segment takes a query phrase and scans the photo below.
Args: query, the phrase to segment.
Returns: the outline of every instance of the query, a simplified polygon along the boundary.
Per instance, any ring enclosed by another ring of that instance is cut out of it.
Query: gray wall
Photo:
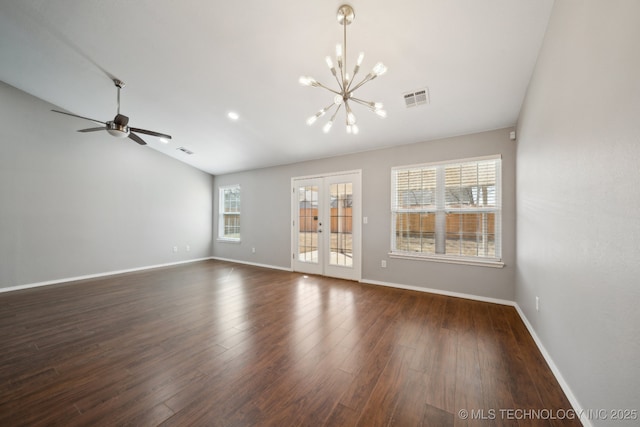
[[[291,267],[290,223],[291,219],[291,178],[297,176],[362,169],[363,215],[368,217],[368,224],[363,224],[362,241],[363,253],[362,280],[438,289],[444,291],[470,294],[483,297],[514,300],[515,257],[515,143],[509,139],[509,129],[493,131],[314,161],[214,177],[217,195],[217,186],[240,184],[242,188],[242,243],[214,242],[213,255],[220,258],[287,268]],[[481,156],[503,154],[503,256],[506,266],[502,269],[389,258],[391,217],[390,210],[390,197],[391,167],[411,164]],[[387,260],[387,269],[380,268],[381,260]],[[217,236],[217,218],[215,218],[214,235]],[[216,196],[214,213],[219,208]],[[256,254],[250,253],[255,246]]]
[[[10,287],[207,257],[211,255],[212,177],[147,147],[142,147],[129,140],[119,140],[106,134],[81,134],[74,131],[91,125],[89,122],[50,112],[53,106],[5,84],[0,81],[0,287]],[[174,245],[179,247],[178,254],[172,251]],[[186,245],[190,245],[191,251],[186,253]]]
[[[640,191],[640,2],[633,0],[582,0],[578,1],[558,0],[555,4],[547,33],[520,117],[517,156],[517,272],[516,299],[582,407],[588,409],[640,409]],[[593,420],[594,425],[637,425]],[[535,296],[540,296],[540,311],[535,311]]]

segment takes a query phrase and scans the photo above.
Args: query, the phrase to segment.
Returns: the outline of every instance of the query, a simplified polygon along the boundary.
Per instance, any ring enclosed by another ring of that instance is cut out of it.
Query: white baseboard
[[[558,382],[584,427],[592,427],[590,420],[580,416],[585,413],[575,396],[548,352],[537,335],[534,329],[517,303],[512,301],[475,295],[422,287],[364,279],[360,281],[362,283],[430,293],[504,305],[513,306],[519,315]],[[102,277],[163,267],[173,266],[183,264],[207,260],[217,260],[291,272],[291,268],[242,261],[217,257],[202,258],[141,267],[61,279],[28,284],[4,288],[0,288],[0,293],[37,287]]]
[[[265,264],[256,263],[244,261],[234,259],[230,259],[218,257],[210,257],[210,259],[234,263],[249,265],[259,267],[291,272],[294,270],[291,268],[289,268],[271,265]]]
[[[591,421],[582,415],[587,413],[583,409],[548,352],[537,335],[534,329],[517,303],[513,301],[485,297],[469,294],[454,292],[422,287],[392,283],[370,280],[361,280],[361,283],[385,286],[416,291],[461,298],[504,305],[513,306],[522,320],[555,377],[570,403],[577,417],[585,427],[592,427]]]
[[[441,295],[461,298],[504,305],[514,306],[512,305],[516,304],[512,301],[468,294],[429,288],[393,283],[362,279],[360,283],[370,284],[417,291]]]
[[[201,258],[175,262],[139,267],[128,269],[113,271],[99,273],[53,280],[21,285],[9,287],[0,288],[0,293],[26,289],[63,283],[110,276],[120,274],[140,271],[163,267],[173,266],[212,259],[209,257]]]
[[[548,352],[537,335],[533,327],[517,303],[512,303],[526,327],[544,358],[568,399],[576,415],[585,427],[592,427],[590,420],[582,415],[586,413],[580,404],[567,383],[564,379],[560,371]]]

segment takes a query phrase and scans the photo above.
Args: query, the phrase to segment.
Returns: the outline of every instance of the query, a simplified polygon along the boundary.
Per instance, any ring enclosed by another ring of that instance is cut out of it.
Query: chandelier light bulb
[[[336,56],[339,60],[342,59],[343,52],[341,44],[337,44],[336,47]]]
[[[308,76],[301,76],[299,79],[299,83],[304,86],[318,86],[318,82],[313,78]]]
[[[323,127],[323,132],[328,134],[331,129],[333,122],[334,121],[328,121]]]
[[[375,111],[382,110],[383,108],[383,104],[379,102],[375,102],[374,104],[373,102],[373,107]]]
[[[383,118],[385,118],[387,117],[387,113],[386,111],[382,109],[379,109],[374,112],[379,116]]]
[[[352,132],[353,134],[357,134],[359,133],[359,129],[357,125],[354,124],[350,127],[352,128]]]
[[[353,125],[356,123],[356,119],[354,114],[350,110],[347,115],[347,122],[349,125]]]
[[[340,105],[343,101],[343,97],[340,95],[336,95],[334,98],[334,104],[336,105]]]
[[[325,115],[326,112],[329,107],[325,107],[317,112],[314,116],[309,117],[307,120],[307,124],[310,125],[314,124],[318,118],[319,118]]]
[[[355,75],[359,72],[360,68],[361,65],[364,58],[364,52],[360,52],[356,62],[356,64],[354,68],[354,77],[355,79]]]
[[[379,76],[385,74],[387,70],[387,67],[382,63],[380,62],[376,64],[373,69],[373,73],[375,76]]]
[[[346,129],[347,134],[351,134],[352,132],[352,125],[348,125],[347,124]]]
[[[326,56],[325,60],[329,69],[333,69],[334,67],[333,62],[330,56]]]

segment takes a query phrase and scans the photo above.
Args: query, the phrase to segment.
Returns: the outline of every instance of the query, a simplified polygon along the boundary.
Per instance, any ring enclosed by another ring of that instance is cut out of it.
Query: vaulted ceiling
[[[347,3],[355,9],[355,21],[347,27],[348,61],[353,65],[359,51],[366,52],[361,73],[368,72],[376,62],[383,61],[389,72],[357,90],[360,98],[383,102],[389,115],[384,120],[358,104],[354,108],[360,131],[358,135],[347,135],[342,111],[330,133],[321,132],[326,116],[310,127],[305,119],[332,102],[333,95],[319,88],[302,87],[298,76],[309,75],[333,88],[336,84],[324,61],[342,38],[342,28],[336,20],[337,9],[346,1],[246,0],[242,2],[202,0],[55,0],[0,0],[0,80],[68,111],[104,121],[111,120],[116,114],[116,90],[111,80],[114,76],[127,83],[122,92],[122,113],[128,115],[132,126],[168,133],[174,137],[166,146],[155,137],[144,137],[150,144],[139,149],[155,149],[212,174],[271,166],[511,126],[515,125],[549,19],[554,0],[353,0]],[[431,103],[408,109],[405,104],[404,93],[427,88]],[[86,138],[111,143],[134,143],[101,132],[86,134]],[[90,122],[60,115],[69,131],[93,126]],[[226,114],[237,111],[239,119],[233,122]],[[190,156],[178,150],[179,146],[194,152]]]

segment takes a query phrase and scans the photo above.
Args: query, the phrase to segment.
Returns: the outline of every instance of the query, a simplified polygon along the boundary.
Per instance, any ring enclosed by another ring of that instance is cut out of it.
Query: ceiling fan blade
[[[89,118],[70,113],[52,109],[51,111],[70,116],[87,120],[92,121],[96,123],[102,124],[106,125],[106,122],[101,121],[94,119]]]
[[[130,130],[133,131],[140,133],[158,137],[163,138],[170,139],[173,138],[169,135],[163,134],[158,132],[142,129],[130,127]]]
[[[98,131],[105,130],[108,128],[104,127],[97,127],[93,128],[90,128],[78,130],[78,132],[82,132],[84,133],[89,132],[93,132]]]
[[[113,122],[118,125],[123,126],[127,126],[129,119],[128,117],[121,114],[117,114],[114,119]]]
[[[145,141],[143,140],[137,135],[131,132],[130,132],[128,136],[128,138],[132,139],[133,140],[137,143],[141,145],[147,145]]]

